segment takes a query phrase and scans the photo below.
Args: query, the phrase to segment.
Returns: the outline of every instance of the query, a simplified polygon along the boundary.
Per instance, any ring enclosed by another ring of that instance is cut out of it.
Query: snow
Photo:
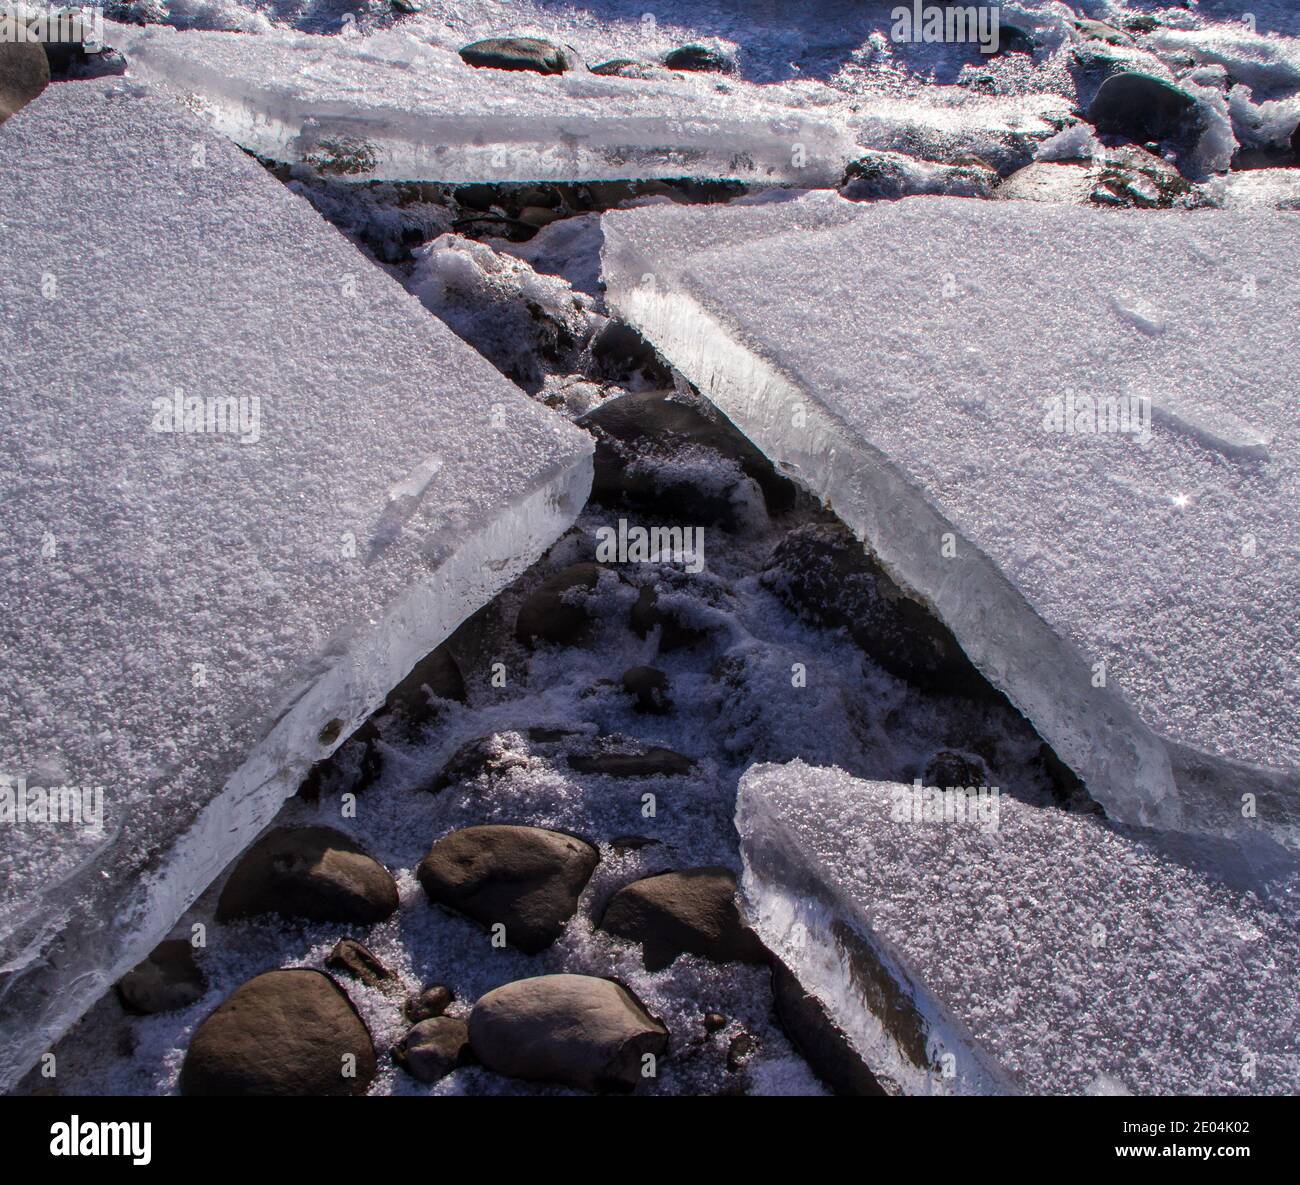
[[[771,554],[788,532],[829,517],[806,506],[731,532],[707,529],[704,571],[691,577],[678,562],[611,564],[591,600],[593,636],[582,646],[521,649],[512,635],[519,604],[554,570],[595,557],[599,530],[629,516],[634,525],[653,525],[657,518],[590,505],[542,562],[503,592],[448,643],[466,675],[467,704],[445,703],[438,720],[412,736],[393,717],[375,719],[384,766],[378,780],[357,793],[355,812],[340,814],[341,777],[315,802],[292,798],[274,823],[339,827],[395,874],[402,899],[399,913],[372,927],[287,922],[271,916],[222,925],[213,917],[221,880],[204,893],[172,931],[179,938],[201,923],[209,941],[196,955],[209,981],[206,996],[181,1012],[128,1018],[111,992],[56,1047],[60,1087],[68,1094],[172,1092],[192,1030],[240,983],[274,966],[321,966],[333,943],[346,934],[363,942],[401,976],[403,990],[387,997],[346,982],[379,1046],[381,1071],[371,1094],[550,1093],[556,1090],[466,1068],[427,1088],[390,1064],[387,1053],[409,1028],[401,1014],[402,997],[436,981],[453,989],[462,1016],[479,995],[508,981],[550,971],[618,977],[669,1027],[674,1039],[657,1081],[637,1093],[817,1093],[822,1089],[774,1023],[768,969],[683,956],[663,971],[646,972],[637,946],[594,928],[611,894],[632,880],[673,868],[724,865],[740,873],[734,818],[737,782],[753,761],[805,760],[850,768],[857,776],[908,780],[940,749],[973,747],[986,754],[999,779],[1045,801],[1050,793],[1033,731],[1003,704],[947,700],[920,692],[878,668],[839,632],[803,625],[763,582]],[[601,862],[557,944],[535,957],[491,947],[488,933],[469,920],[429,906],[413,871],[434,840],[455,828],[485,823],[527,824],[572,832],[600,846]],[[685,776],[624,780],[574,772],[565,757],[612,733],[671,748],[697,761]],[[647,584],[684,620],[713,631],[707,646],[661,652],[653,630],[643,639],[629,627],[630,610]],[[512,759],[503,775],[474,778],[433,795],[421,790],[465,741],[491,734]],[[664,716],[639,714],[617,681],[622,671],[647,663],[665,671],[675,710]],[[726,1070],[726,1046],[742,1030],[758,1038],[760,1049],[743,1074]],[[676,475],[706,489],[724,466],[717,456],[695,451],[693,471]],[[531,726],[576,730],[569,738],[538,742],[527,736]],[[722,1012],[728,1025],[710,1040],[702,1031],[702,1012]],[[628,834],[644,837],[648,846],[621,852],[609,841]],[[505,665],[505,685],[496,687],[486,656]],[[686,467],[688,456],[676,453],[661,473]],[[657,799],[654,813],[644,811],[647,791]],[[19,1089],[42,1085],[35,1074]],[[807,679],[791,678],[797,662]]]
[[[894,1092],[913,1094],[1019,1093],[1294,1094],[1300,1083],[1294,1052],[1300,1013],[1294,991],[1300,960],[1295,941],[1299,884],[1293,859],[1253,883],[1210,870],[1215,857],[1195,846],[1000,795],[994,823],[909,818],[913,786],[867,781],[797,762],[753,767],[741,781],[736,819],[745,867],[742,885],[748,919],[842,1027],[873,1072]]]
[[[1266,831],[1285,843],[1300,842],[1295,647],[1300,628],[1294,542],[1300,497],[1294,376],[1298,366],[1295,230],[1285,217],[1215,211],[1118,213],[1023,203],[924,197],[864,205],[815,194],[802,199],[726,208],[651,207],[604,216],[606,299],[770,457],[824,500],[878,553],[893,576],[945,619],[974,662],[1004,690],[1115,819],[1172,828]],[[1063,432],[1067,400],[1131,398],[1132,431],[1088,433],[1087,404],[1069,405],[1075,432]]]
[[[766,183],[832,184],[852,154],[852,141],[843,128],[810,112],[764,100],[750,84],[731,84],[712,74],[635,80],[577,72],[556,76],[475,68],[461,61],[454,47],[391,30],[368,37],[326,37],[280,31],[258,35],[110,25],[105,39],[128,57],[131,74],[172,87],[215,126],[244,147],[272,159],[310,163],[367,180],[489,181],[668,178],[703,175]]]
[[[577,515],[591,482],[590,439],[518,391],[246,155],[141,83],[116,80],[54,86],[0,129],[0,222],[8,243],[0,269],[0,377],[24,408],[5,432],[0,595],[6,627],[0,639],[0,772],[33,785],[103,788],[102,827],[36,822],[7,827],[1,862],[7,886],[0,922],[4,1032],[0,1084],[8,1084],[123,972],[142,957],[294,791],[308,767],[343,741],[416,661],[530,563]],[[221,396],[241,400],[240,433],[165,432],[178,391],[212,409]]]

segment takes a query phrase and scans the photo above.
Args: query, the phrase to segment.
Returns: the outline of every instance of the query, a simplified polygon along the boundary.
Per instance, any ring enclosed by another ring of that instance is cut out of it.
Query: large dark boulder
[[[645,1055],[660,1056],[667,1048],[670,1033],[624,987],[610,980],[587,976],[562,974],[514,981],[485,994],[476,1002],[469,1021],[469,1037],[475,1055],[487,1068],[508,1076],[533,1081],[554,1082],[589,1091],[629,1091],[644,1079]]]
[[[1196,100],[1184,91],[1164,80],[1136,72],[1126,72],[1111,76],[1102,83],[1088,110],[1088,119],[1100,133],[1120,135],[1139,143],[1167,140],[1195,140],[1205,128]]]
[[[190,1043],[180,1074],[180,1093],[187,1095],[282,1096],[290,1095],[343,1096],[364,1094],[376,1071],[375,1051],[369,1032],[345,995],[328,976],[313,970],[295,969],[266,972],[238,988],[198,1027]]]
[[[535,72],[543,74],[559,74],[576,68],[578,63],[575,55],[568,49],[542,39],[529,37],[487,38],[466,46],[459,51],[462,59],[470,65],[481,68]]]
[[[577,908],[578,899],[600,858],[595,847],[571,835],[533,827],[505,825],[483,825],[456,830],[438,840],[417,868],[417,876],[430,901],[459,912],[485,926],[504,925],[506,944],[531,955],[554,943]]]
[[[50,69],[45,51],[39,42],[0,42],[0,124],[42,92],[50,81]]]
[[[732,58],[721,50],[701,44],[688,44],[670,52],[663,58],[663,63],[667,68],[686,71],[733,73],[736,69],[736,64]]]
[[[635,881],[619,890],[609,901],[599,926],[611,934],[641,943],[646,970],[657,971],[671,964],[680,954],[690,953],[718,962],[766,962],[767,952],[752,931],[742,922],[736,902],[736,882],[733,874],[725,868],[705,867],[665,873]]]
[[[905,595],[846,528],[838,524],[810,524],[789,533],[777,546],[761,580],[797,615],[814,625],[845,628],[856,644],[889,672],[927,691],[990,699],[997,695],[972,664],[951,633],[925,606]]]
[[[399,905],[396,885],[390,873],[343,833],[327,827],[313,826],[298,828],[277,828],[261,839],[241,859],[221,892],[217,909],[218,921],[272,913],[295,919],[362,924],[373,924],[391,915]]]

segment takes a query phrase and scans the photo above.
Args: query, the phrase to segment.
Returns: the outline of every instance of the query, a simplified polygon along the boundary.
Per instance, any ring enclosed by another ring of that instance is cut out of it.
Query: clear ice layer
[[[324,172],[362,180],[469,182],[710,177],[757,183],[836,184],[853,152],[853,139],[840,124],[821,118],[814,103],[806,110],[765,100],[761,88],[707,74],[645,79],[600,76],[581,70],[554,76],[471,67],[450,47],[394,32],[365,37],[317,36],[280,31],[251,35],[109,24],[104,40],[126,55],[132,75],[169,86],[215,127],[242,146],[271,159],[312,164]]]
[[[651,207],[604,216],[606,299],[780,466],[821,497],[875,550],[894,578],[947,622],[974,663],[1010,697],[1115,819],[1170,828],[1267,833],[1289,845],[1300,841],[1300,731],[1295,658],[1300,629],[1300,583],[1295,542],[1300,524],[1300,353],[1297,231],[1287,216],[1220,212],[1120,212],[924,196],[868,205],[817,195],[709,208]]]
[[[189,904],[270,819],[313,763],[331,752],[422,656],[540,555],[581,510],[591,482],[590,438],[520,392],[254,161],[139,81],[57,84],[0,128],[0,220],[7,242],[0,268],[0,384],[10,408],[3,444],[0,576],[0,774],[5,775],[0,928],[0,1088],[11,1083],[89,1005],[160,940]],[[60,822],[44,822],[36,790],[60,786]]]
[[[1300,1013],[1294,989],[1299,968],[1296,862],[1284,857],[1265,874],[1226,862],[1202,840],[1120,827],[1094,816],[1031,806],[1003,794],[971,822],[929,820],[912,812],[914,787],[858,780],[837,769],[795,763],[753,766],[741,780],[736,819],[745,867],[742,888],[749,921],[828,1012],[887,1091],[910,1094],[1294,1094],[1300,1085],[1295,1053]]]

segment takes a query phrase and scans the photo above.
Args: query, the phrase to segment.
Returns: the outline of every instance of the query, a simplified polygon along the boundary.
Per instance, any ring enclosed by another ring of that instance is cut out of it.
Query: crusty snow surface
[[[1082,815],[1001,796],[995,825],[910,819],[897,808],[898,793],[912,790],[798,762],[752,767],[742,779],[737,806],[748,914],[762,936],[822,998],[848,1033],[867,1045],[865,991],[843,956],[845,930],[854,932],[888,968],[898,996],[916,1008],[929,1058],[912,1086],[917,1093],[948,1093],[988,1060],[1007,1075],[1003,1089],[1039,1094],[1293,1094],[1300,1088],[1297,923],[1298,881],[1290,863],[1266,886],[1243,887],[1205,850]],[[880,1052],[876,1071],[895,1072],[899,1063]]]
[[[5,828],[3,913],[4,1073],[22,1072],[55,1033],[146,952],[297,786],[305,770],[367,716],[416,660],[539,554],[579,511],[590,479],[589,438],[527,398],[259,166],[171,102],[132,81],[56,85],[0,129],[0,223],[11,228],[0,269],[0,377],[23,407],[4,435],[3,525],[0,771],[35,785],[103,788],[103,828],[34,823]],[[155,431],[177,392],[203,399],[233,395],[261,401],[244,435]]]
[[[1296,230],[1286,214],[1119,212],[923,196],[865,205],[813,194],[803,199],[705,209],[659,206],[604,216],[607,299],[771,455],[788,463],[878,550],[899,579],[935,605],[979,666],[1012,697],[1116,817],[1178,827],[1182,815],[1167,758],[1153,749],[1147,733],[1212,759],[1271,768],[1286,785],[1260,813],[1281,838],[1295,837],[1294,789],[1300,756],[1295,660],[1300,621],[1295,542],[1300,523],[1300,432],[1294,386],[1300,358],[1294,327],[1300,314]],[[1084,401],[1111,398],[1151,411],[1147,432],[1090,432]],[[1217,829],[1234,824],[1236,794],[1207,823]]]

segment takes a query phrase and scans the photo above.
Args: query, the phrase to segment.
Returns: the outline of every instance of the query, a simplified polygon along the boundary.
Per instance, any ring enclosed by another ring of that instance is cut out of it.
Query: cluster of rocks
[[[445,985],[431,984],[405,1000],[402,1012],[412,1027],[393,1049],[394,1060],[420,1082],[432,1083],[461,1066],[476,1064],[510,1077],[589,1090],[629,1090],[657,1074],[657,1059],[668,1051],[670,1034],[625,985],[593,975],[552,974],[512,981],[485,993],[464,1016],[447,1014],[454,996]],[[179,1077],[181,1093],[208,1095],[362,1094],[379,1067],[374,1040],[344,987],[351,980],[394,996],[405,994],[401,979],[359,941],[344,937],[325,959],[325,969],[270,970],[239,986],[196,1028]],[[554,943],[577,911],[580,897],[600,859],[598,848],[579,837],[531,826],[484,825],[461,828],[435,841],[416,873],[429,902],[498,931],[509,946],[534,955]],[[321,826],[273,829],[239,861],[221,892],[217,913],[220,922],[267,913],[302,920],[371,924],[397,909],[396,888],[388,871],[341,833]],[[646,876],[620,888],[606,904],[596,926],[612,935],[640,945],[647,970],[661,970],[685,952],[717,962],[766,963],[768,954],[739,916],[734,875],[725,868],[694,868]],[[154,1013],[189,1007],[207,988],[188,942],[169,939],[117,985],[120,1001],[133,1013]]]
[[[559,74],[588,68],[574,49],[534,37],[500,37],[477,41],[460,49],[460,57],[474,67],[533,72],[548,75]],[[622,58],[609,60],[590,67],[590,72],[598,75],[645,79],[665,70],[735,73],[736,61],[720,48],[702,44],[690,44],[671,51],[658,63]]]

